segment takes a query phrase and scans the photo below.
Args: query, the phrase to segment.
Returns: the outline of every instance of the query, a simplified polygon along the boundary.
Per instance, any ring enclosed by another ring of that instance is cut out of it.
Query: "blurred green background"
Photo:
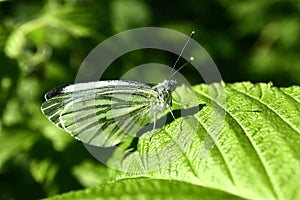
[[[276,0],[262,1],[258,0],[240,1],[215,0],[211,1],[198,0],[176,1],[166,0],[162,1],[154,0],[86,0],[10,1],[0,0],[0,107],[0,199],[9,199],[40,198],[104,183],[107,178],[107,169],[94,159],[79,142],[53,125],[41,114],[40,107],[45,92],[54,87],[74,82],[78,68],[85,57],[97,44],[116,33],[136,27],[153,26],[170,28],[188,35],[192,30],[196,31],[195,39],[207,50],[217,65],[225,82],[251,81],[256,82],[272,82],[278,86],[300,85],[300,1]],[[104,75],[103,79],[117,79],[131,67],[142,63],[159,62],[172,65],[177,56],[167,54],[163,56],[159,53],[153,51],[153,57],[138,52],[126,56],[115,63]],[[192,71],[187,67],[181,71],[193,84],[200,83],[198,78],[192,76]]]

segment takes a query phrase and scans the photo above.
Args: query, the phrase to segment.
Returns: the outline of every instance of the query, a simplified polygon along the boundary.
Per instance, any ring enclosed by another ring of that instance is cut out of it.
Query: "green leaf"
[[[99,166],[97,162],[92,162],[88,160],[81,163],[81,164],[74,167],[72,171],[75,176],[82,185],[86,187],[98,186],[106,181],[104,177],[107,177],[107,168],[101,167]]]
[[[129,178],[141,176],[171,180],[177,180],[207,187],[212,187],[248,199],[295,199],[300,198],[300,193],[298,189],[300,185],[300,123],[299,119],[300,113],[300,88],[296,86],[287,88],[277,88],[269,84],[253,84],[246,82],[242,83],[230,84],[225,86],[226,96],[226,105],[222,100],[222,84],[198,85],[193,88],[199,104],[205,105],[201,110],[192,116],[182,118],[167,126],[153,137],[150,142],[149,137],[141,138],[136,152],[126,157],[118,167],[129,173],[119,173],[118,178]],[[218,126],[222,128],[221,134],[207,136],[207,132],[214,133]],[[186,93],[178,94],[180,97]]]
[[[300,185],[300,155],[299,151],[300,141],[300,88],[296,86],[285,88],[278,88],[265,83],[254,84],[244,82],[226,85],[217,83],[209,85],[203,84],[195,86],[190,90],[185,87],[179,87],[175,93],[178,100],[183,103],[184,109],[192,107],[195,102],[189,105],[188,95],[193,99],[191,91],[193,91],[199,105],[205,105],[196,112],[177,119],[171,123],[166,125],[150,139],[147,133],[139,138],[136,150],[133,153],[118,147],[107,164],[122,170],[113,174],[117,182],[81,191],[68,193],[54,198],[90,199],[99,198],[141,198],[148,199],[155,198],[160,199],[201,198],[215,199],[236,198],[235,196],[246,199],[300,199],[299,189]],[[140,179],[145,176],[151,179]]]
[[[206,188],[195,186],[189,184],[176,181],[156,180],[147,179],[143,178],[139,178],[134,180],[126,180],[118,181],[114,183],[104,185],[82,191],[66,193],[66,194],[56,196],[48,199],[50,200],[61,199],[199,199],[200,196],[202,200],[208,199],[241,199],[237,197],[224,192],[213,189]]]

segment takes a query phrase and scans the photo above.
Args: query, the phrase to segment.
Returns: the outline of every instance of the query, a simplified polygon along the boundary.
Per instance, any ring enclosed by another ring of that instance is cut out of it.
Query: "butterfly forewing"
[[[157,94],[150,85],[138,82],[117,80],[115,81],[104,81],[76,84],[53,90],[46,94],[47,101],[42,104],[42,110],[49,120],[81,141],[92,145],[105,147],[115,145],[121,142],[128,136],[135,136],[138,131],[145,125],[153,120],[149,114],[152,106],[158,102]]]

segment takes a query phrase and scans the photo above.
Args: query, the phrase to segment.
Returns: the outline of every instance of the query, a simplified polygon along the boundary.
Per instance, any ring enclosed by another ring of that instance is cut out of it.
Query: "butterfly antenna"
[[[194,36],[195,32],[196,31],[192,31],[188,39],[184,45],[177,59],[176,60],[170,73],[170,78],[172,77],[174,73],[174,70],[178,62],[182,56],[183,53],[187,45],[192,37]],[[185,66],[185,63],[184,65],[179,68],[181,68]],[[178,70],[176,71],[175,72],[176,72],[180,71]]]
[[[172,74],[170,74],[170,78],[171,78],[179,71],[189,63],[190,62],[187,62],[185,63],[180,67],[176,70],[174,72],[174,69]],[[194,59],[194,57],[190,57],[190,59],[188,60],[193,61]]]

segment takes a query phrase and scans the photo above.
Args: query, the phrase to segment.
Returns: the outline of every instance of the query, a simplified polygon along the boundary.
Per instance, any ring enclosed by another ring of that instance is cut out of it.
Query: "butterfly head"
[[[176,89],[177,83],[175,80],[166,80],[161,84],[165,85],[166,89],[166,90],[173,91]]]
[[[155,90],[159,93],[164,93],[168,92],[169,93],[175,90],[177,85],[177,82],[174,80],[164,80],[163,82],[158,84],[159,85],[154,86],[154,90]]]

